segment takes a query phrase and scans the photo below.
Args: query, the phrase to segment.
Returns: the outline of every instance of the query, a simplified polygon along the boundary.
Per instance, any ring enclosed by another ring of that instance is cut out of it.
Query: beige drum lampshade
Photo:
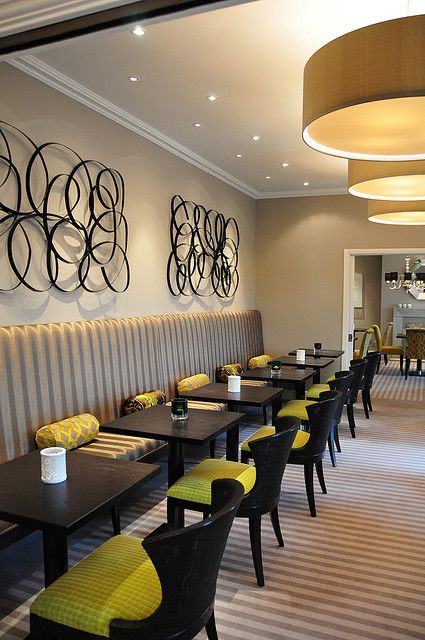
[[[354,160],[348,160],[348,190],[352,195],[369,199],[407,201],[425,200],[425,161],[386,162]]]
[[[332,41],[320,49],[309,59],[304,70],[303,137],[307,144],[324,153],[349,158],[369,160],[410,160],[425,159],[425,15],[416,15],[371,25],[346,34]]]
[[[402,225],[425,225],[425,200],[404,202],[396,201],[391,201],[369,200],[368,205],[368,217],[369,221],[385,224]]]

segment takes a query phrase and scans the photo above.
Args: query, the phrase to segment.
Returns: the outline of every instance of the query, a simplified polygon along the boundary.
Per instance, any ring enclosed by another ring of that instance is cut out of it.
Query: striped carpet
[[[389,400],[398,400],[412,402],[423,402],[425,398],[425,376],[421,377],[409,376],[407,380],[401,375],[399,365],[399,359],[390,360],[386,367],[383,360],[381,365],[379,374],[375,378],[373,393],[374,397]],[[414,370],[416,362],[411,362],[411,370]]]
[[[414,403],[408,408],[402,403],[385,403],[375,395],[374,411],[370,420],[366,421],[360,408],[356,410],[358,438],[351,440],[345,420],[341,426],[342,453],[338,457],[338,469],[332,469],[328,461],[324,466],[329,495],[317,494],[318,518],[312,519],[308,513],[301,468],[289,467],[285,472],[281,505],[281,517],[286,545],[285,549],[277,548],[269,519],[264,518],[263,543],[266,587],[261,589],[256,586],[251,560],[247,522],[237,519],[230,535],[219,579],[216,603],[216,615],[220,640],[396,640],[425,639],[425,545],[424,528],[425,506],[425,418],[423,409]],[[41,568],[10,589],[0,600],[6,615],[0,622],[0,638],[22,639],[28,631],[28,607],[30,599],[42,586]],[[144,535],[165,520],[164,484],[127,508],[123,518],[127,533]],[[83,535],[72,539],[70,555],[72,562],[77,561],[110,535],[109,522],[101,521],[97,529],[88,528]],[[6,602],[14,609],[7,614]],[[252,432],[252,426],[247,426],[244,434]],[[206,635],[201,633],[196,637],[205,640]],[[382,378],[392,376],[384,371]],[[417,383],[412,377],[407,383]],[[189,522],[199,516],[188,517]]]

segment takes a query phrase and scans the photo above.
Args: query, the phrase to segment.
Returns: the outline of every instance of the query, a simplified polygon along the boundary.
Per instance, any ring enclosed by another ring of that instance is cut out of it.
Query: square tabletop
[[[240,405],[264,406],[277,399],[282,393],[282,389],[274,387],[241,386],[240,392],[229,392],[225,383],[210,383],[189,391],[180,394],[181,396],[191,400],[199,400],[226,403]]]
[[[280,356],[274,359],[280,361],[283,366],[302,367],[302,368],[309,367],[316,369],[321,369],[333,364],[334,360],[329,358],[321,357],[307,357],[303,360],[297,360],[295,356],[288,355],[286,356]]]
[[[320,349],[318,354],[317,351],[314,354],[312,348],[299,347],[298,349],[304,349],[307,357],[313,357],[316,359],[320,357],[336,359],[340,357],[344,354],[344,350]],[[297,350],[295,349],[287,353],[290,356],[295,356]]]
[[[277,374],[272,375],[270,367],[265,367],[263,368],[255,368],[241,373],[241,378],[249,380],[269,381],[274,382],[280,380],[284,382],[303,382],[314,376],[315,370],[311,368],[304,369],[300,369],[292,367],[285,367],[280,369]]]
[[[108,431],[124,435],[130,435],[148,437],[173,442],[202,445],[214,439],[219,435],[227,431],[239,422],[244,415],[243,413],[224,411],[207,411],[200,409],[188,409],[188,419],[174,422],[171,418],[171,406],[156,405],[146,410],[135,412],[101,426],[102,431]]]
[[[67,480],[57,484],[46,484],[41,481],[41,468],[40,451],[35,451],[0,465],[0,518],[17,523],[35,523],[37,527],[49,526],[58,527],[69,533],[78,528],[102,509],[118,502],[137,487],[158,474],[160,469],[157,465],[124,461],[83,454],[73,451],[67,452]]]

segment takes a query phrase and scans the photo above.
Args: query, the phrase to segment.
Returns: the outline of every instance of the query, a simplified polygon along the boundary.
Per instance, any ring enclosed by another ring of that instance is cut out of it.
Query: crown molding
[[[33,56],[28,55],[6,61],[11,65],[28,74],[60,92],[105,116],[193,165],[206,172],[245,194],[255,199],[260,198],[260,193],[251,187],[176,141],[92,91]]]
[[[349,195],[346,188],[337,188],[327,189],[309,189],[308,191],[302,190],[290,191],[268,192],[263,192],[259,193],[259,199],[272,199],[287,198],[308,197],[319,196],[342,195]]]
[[[119,5],[127,4],[128,0],[64,0],[60,1],[46,0],[7,0],[0,3],[0,37],[22,32],[43,25],[59,22],[89,13],[96,12]]]

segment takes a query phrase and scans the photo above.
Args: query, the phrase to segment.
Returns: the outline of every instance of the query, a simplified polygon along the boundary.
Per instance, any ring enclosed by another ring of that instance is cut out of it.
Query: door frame
[[[355,256],[375,255],[379,256],[390,255],[411,255],[424,253],[424,248],[396,248],[344,249],[343,286],[343,310],[342,333],[342,339],[341,344],[345,352],[342,358],[342,365],[343,369],[347,369],[352,356],[353,342],[349,340],[349,334],[354,338],[353,332],[354,322],[354,280]]]

